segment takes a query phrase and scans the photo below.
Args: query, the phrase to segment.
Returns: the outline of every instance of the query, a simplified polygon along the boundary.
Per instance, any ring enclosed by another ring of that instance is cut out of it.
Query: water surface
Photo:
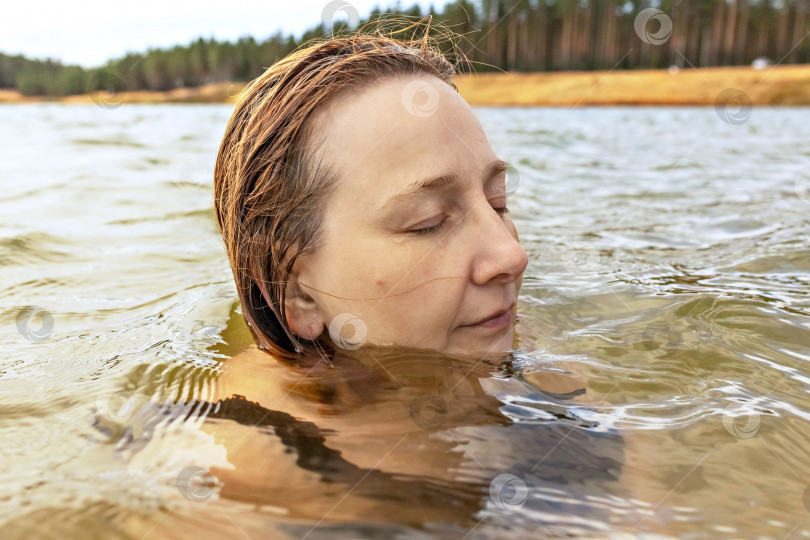
[[[224,365],[241,352],[246,380],[261,382],[279,373],[254,354],[212,210],[211,178],[216,151],[232,108],[224,105],[123,105],[116,107],[29,104],[0,107],[0,139],[3,143],[0,237],[1,295],[0,523],[6,536],[213,537],[524,538],[530,535],[799,538],[810,536],[810,295],[810,109],[756,109],[742,125],[727,124],[710,108],[475,109],[497,153],[516,167],[520,181],[509,205],[530,259],[520,297],[516,350],[507,358],[468,364],[444,358],[381,352],[372,360],[346,356],[340,381],[316,369],[296,396],[296,414],[248,398],[218,401]]]

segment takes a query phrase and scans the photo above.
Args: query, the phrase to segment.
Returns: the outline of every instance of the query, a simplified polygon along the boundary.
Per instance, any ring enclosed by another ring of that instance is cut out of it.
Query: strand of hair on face
[[[379,297],[365,298],[354,298],[344,297],[323,291],[300,282],[298,283],[304,286],[319,293],[341,300],[354,301],[368,301],[385,299],[411,292],[416,289],[434,281],[445,279],[463,279],[467,276],[445,276],[430,279],[407,290]],[[284,282],[278,281],[266,281],[267,284],[279,284],[283,286]]]

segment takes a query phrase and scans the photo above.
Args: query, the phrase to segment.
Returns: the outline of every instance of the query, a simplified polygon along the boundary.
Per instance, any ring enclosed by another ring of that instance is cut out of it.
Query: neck
[[[462,358],[425,350],[371,346],[365,345],[356,351],[337,350],[329,359],[330,364],[322,358],[314,357],[301,358],[298,363],[285,373],[287,389],[292,393],[315,402],[342,410],[389,399],[414,399],[425,396],[485,395],[478,379],[491,376],[492,372],[504,367],[509,370],[512,358],[508,355],[498,358]]]

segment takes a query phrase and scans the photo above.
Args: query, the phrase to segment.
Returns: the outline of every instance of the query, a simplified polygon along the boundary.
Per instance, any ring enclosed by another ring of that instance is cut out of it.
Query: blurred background
[[[311,38],[354,30],[369,22],[404,14],[412,17],[431,15],[436,22],[430,31],[446,54],[466,73],[524,73],[582,71],[667,70],[616,84],[613,77],[595,86],[593,79],[523,78],[498,79],[502,95],[488,95],[485,90],[493,79],[474,79],[462,90],[467,99],[478,104],[631,103],[709,103],[723,87],[738,86],[756,103],[810,103],[810,71],[777,70],[760,86],[761,72],[709,69],[724,66],[742,66],[759,70],[810,62],[808,0],[687,0],[665,1],[568,0],[462,0],[457,2],[379,3],[309,0],[295,3],[241,2],[236,5],[142,2],[123,11],[110,10],[104,2],[86,2],[80,12],[57,2],[9,6],[0,27],[0,77],[1,101],[61,97],[101,91],[112,93],[147,91],[157,92],[249,81]],[[241,86],[224,84],[202,91],[131,97],[138,100],[168,101],[228,101]],[[441,39],[439,22],[460,35],[454,40]],[[701,76],[674,77],[684,69],[702,69]],[[391,30],[403,29],[408,23],[391,23]],[[649,93],[650,85],[666,86]]]

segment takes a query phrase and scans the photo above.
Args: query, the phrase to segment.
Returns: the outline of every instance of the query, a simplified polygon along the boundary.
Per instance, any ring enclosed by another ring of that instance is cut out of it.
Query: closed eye
[[[432,226],[419,229],[413,229],[408,232],[410,232],[419,235],[428,235],[439,231],[444,228],[446,217],[441,222],[437,224]]]
[[[416,229],[412,229],[407,232],[411,233],[418,235],[427,235],[438,232],[444,228],[447,218],[443,218],[441,222],[433,226]],[[501,207],[493,207],[493,211],[494,209],[501,217],[509,213],[509,210],[507,206]]]

